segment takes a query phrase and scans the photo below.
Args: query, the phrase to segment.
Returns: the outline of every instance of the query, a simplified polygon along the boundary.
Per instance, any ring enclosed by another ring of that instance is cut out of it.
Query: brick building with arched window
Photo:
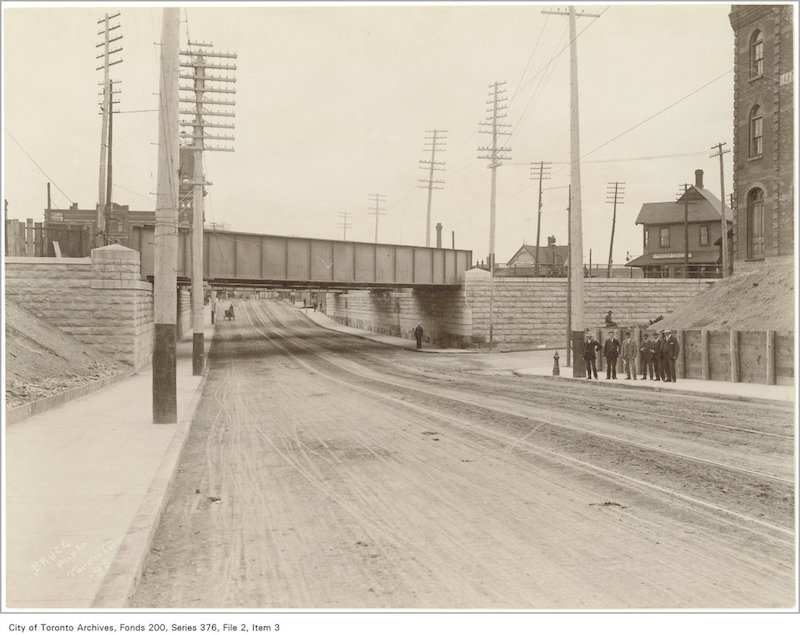
[[[749,264],[777,257],[792,258],[794,248],[794,145],[793,4],[778,5],[733,5],[729,17],[734,32],[735,50],[733,163],[733,257],[735,270],[746,268]]]

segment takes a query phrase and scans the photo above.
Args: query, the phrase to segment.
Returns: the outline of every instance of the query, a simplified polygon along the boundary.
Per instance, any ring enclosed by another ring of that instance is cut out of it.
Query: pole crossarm
[[[543,14],[564,15],[567,16],[569,15],[569,9],[544,9],[540,12]],[[591,13],[582,10],[582,11],[574,13],[575,17],[588,17],[597,18],[601,17],[601,14]]]
[[[208,116],[221,117],[235,117],[235,113],[228,111],[214,111],[203,109],[201,114]],[[179,114],[186,115],[196,115],[197,111],[195,110],[179,110]]]
[[[222,70],[233,71],[237,70],[236,65],[228,64],[213,64],[197,62],[184,62],[179,65],[184,68],[212,69],[217,70]]]

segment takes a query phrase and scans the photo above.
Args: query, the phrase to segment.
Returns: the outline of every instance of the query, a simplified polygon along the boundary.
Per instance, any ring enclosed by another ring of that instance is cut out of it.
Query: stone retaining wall
[[[120,244],[93,249],[91,258],[55,258],[5,257],[5,297],[95,349],[138,370],[148,364],[152,356],[153,334],[153,305],[152,284],[141,279],[139,253]]]
[[[343,325],[411,339],[417,321],[421,322],[425,332],[425,341],[444,347],[479,347],[489,344],[490,294],[492,309],[492,336],[495,350],[522,350],[563,347],[566,340],[567,318],[567,300],[566,279],[528,278],[495,278],[492,291],[489,272],[476,268],[464,273],[464,286],[459,289],[407,289],[372,291],[361,290],[326,294],[325,312]],[[585,279],[585,327],[603,326],[606,312],[612,309],[614,319],[622,326],[645,323],[659,315],[667,315],[688,299],[706,289],[709,282],[702,280],[664,279],[603,279]]]
[[[496,350],[520,350],[561,347],[565,346],[567,325],[567,294],[566,279],[526,278],[495,278],[493,292],[490,291],[490,273],[479,269],[474,269],[465,273],[465,301],[472,314],[472,342],[476,344],[487,343],[489,338],[489,300],[491,294],[493,308],[492,337]],[[666,315],[708,287],[709,281],[698,279],[592,278],[584,280],[584,324],[586,328],[603,326],[607,311],[612,310],[614,319],[621,328],[646,323],[659,315]]]
[[[424,331],[423,341],[445,347],[461,347],[471,344],[471,312],[464,302],[463,289],[446,288],[438,290],[418,289],[374,290],[353,290],[345,292],[329,292],[324,295],[323,303],[324,311],[340,324],[413,340],[413,332],[418,322],[422,324]]]

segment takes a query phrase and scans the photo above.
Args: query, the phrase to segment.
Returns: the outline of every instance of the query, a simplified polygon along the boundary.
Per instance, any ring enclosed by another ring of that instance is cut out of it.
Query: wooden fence
[[[673,331],[680,345],[680,351],[676,364],[676,372],[679,378],[712,380],[775,385],[793,385],[795,368],[794,359],[794,336],[791,332],[719,330],[694,329]],[[632,335],[638,346],[642,339],[640,328],[632,329]],[[605,339],[605,329],[595,329],[595,336],[602,344]],[[598,354],[598,370],[604,368],[605,360]],[[637,359],[637,370],[642,376],[641,359]],[[618,374],[622,368],[621,358],[618,362]]]
[[[30,218],[23,222],[12,218],[5,221],[5,236],[4,252],[5,256],[35,257],[51,257],[55,256],[72,257],[89,257],[92,248],[96,246],[93,234],[93,227],[89,225],[60,228],[44,228],[42,222],[35,222]]]

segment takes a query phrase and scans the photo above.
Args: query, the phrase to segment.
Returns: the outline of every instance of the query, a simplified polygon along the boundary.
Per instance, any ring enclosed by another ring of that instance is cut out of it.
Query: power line
[[[56,189],[64,195],[71,204],[75,202],[55,183],[55,182],[44,170],[13,135],[7,128],[4,128],[5,131],[26,155],[42,173],[44,175],[47,177],[48,181],[52,182]]]
[[[631,127],[591,150],[585,153],[579,157],[579,161],[606,146],[658,116],[714,83],[733,71],[732,67],[723,73],[709,81],[702,86],[694,90],[667,106]]]

